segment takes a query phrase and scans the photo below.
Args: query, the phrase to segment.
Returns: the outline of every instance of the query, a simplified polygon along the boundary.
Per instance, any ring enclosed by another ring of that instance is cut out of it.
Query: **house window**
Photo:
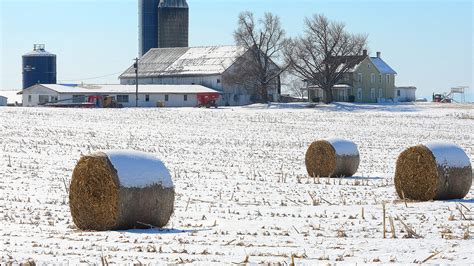
[[[217,79],[217,84],[220,84],[221,82],[221,80],[219,79]]]
[[[73,103],[81,103],[85,102],[85,95],[73,95],[72,100]]]
[[[120,103],[128,103],[129,101],[129,96],[127,95],[117,95],[117,102]]]
[[[145,101],[148,102],[150,101],[150,95],[145,95]]]
[[[28,95],[28,103],[31,103],[32,99],[32,96],[30,95]]]
[[[386,76],[386,83],[389,84],[390,84],[390,76],[388,73]]]
[[[383,98],[383,89],[381,88],[379,88],[378,98]]]
[[[168,102],[169,100],[169,95],[165,95],[165,101]]]
[[[375,83],[376,82],[376,78],[375,74],[372,73],[371,76],[371,83]]]
[[[184,95],[184,101],[188,101],[188,95]]]
[[[382,79],[382,74],[379,75],[379,80],[381,84],[383,80],[382,81],[383,77]]]
[[[400,97],[401,95],[401,90],[397,90],[397,97]]]
[[[362,73],[358,73],[358,82],[362,82],[363,77]]]
[[[357,91],[357,98],[360,100],[362,100],[363,96],[363,92],[362,88],[358,88]]]
[[[55,103],[59,102],[58,101],[58,97],[56,96],[51,96],[51,98],[50,102]]]
[[[377,89],[373,88],[371,90],[371,99],[376,99],[376,90]]]

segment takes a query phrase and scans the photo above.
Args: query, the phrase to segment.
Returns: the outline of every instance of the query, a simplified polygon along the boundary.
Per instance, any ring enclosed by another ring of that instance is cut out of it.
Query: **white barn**
[[[166,48],[157,48],[149,50],[140,60],[138,66],[138,84],[171,84],[178,85],[187,84],[191,85],[195,84],[204,86],[221,92],[222,96],[219,105],[244,105],[252,103],[255,92],[250,91],[245,88],[234,85],[226,85],[223,76],[230,71],[238,59],[245,55],[247,51],[242,46],[211,46],[207,47],[188,47]],[[134,66],[132,64],[124,73],[119,76],[120,83],[124,85],[132,85],[136,83],[136,75]],[[268,93],[270,101],[278,101],[281,93],[281,86],[279,77],[271,86]],[[278,68],[278,66],[274,64],[274,67]]]
[[[30,107],[42,106],[46,103],[57,103],[66,104],[83,103],[91,96],[111,96],[115,98],[117,102],[125,107],[135,107],[136,103],[136,89],[135,85],[97,85],[71,86],[52,84],[37,84],[22,90],[23,106]],[[138,104],[139,107],[156,107],[160,105],[167,107],[194,107],[198,105],[197,95],[201,94],[218,93],[217,91],[198,85],[139,85]]]

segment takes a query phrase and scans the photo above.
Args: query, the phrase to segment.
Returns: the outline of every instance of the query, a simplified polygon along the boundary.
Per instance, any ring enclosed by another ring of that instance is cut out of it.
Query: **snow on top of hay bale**
[[[173,184],[170,173],[162,161],[154,156],[145,153],[133,151],[107,151],[106,153],[117,172],[121,186],[131,188],[145,188],[156,184],[160,184],[165,188],[172,188]]]
[[[436,162],[440,165],[446,165],[452,167],[457,167],[462,168],[471,166],[470,160],[464,151],[457,145],[444,142],[437,141],[433,142],[429,142],[424,145],[429,148],[435,158]]]
[[[333,146],[336,151],[337,154],[340,155],[345,156],[343,155],[350,156],[357,155],[359,154],[358,149],[356,144],[351,141],[350,141],[344,139],[336,138],[327,139],[327,141]]]

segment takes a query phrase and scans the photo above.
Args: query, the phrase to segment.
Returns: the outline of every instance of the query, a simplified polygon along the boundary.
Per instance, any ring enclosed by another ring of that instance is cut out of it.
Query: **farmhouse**
[[[333,88],[333,95],[334,101],[346,102],[351,101],[367,103],[384,102],[388,101],[395,102],[402,102],[415,101],[416,97],[415,95],[416,87],[395,87],[395,81],[397,72],[386,63],[381,57],[381,53],[377,52],[377,57],[370,57],[365,49],[362,55],[354,56],[349,60],[353,64],[351,68]],[[314,101],[320,99],[324,99],[325,93],[319,87],[309,85],[309,98]],[[344,62],[344,58],[336,58],[337,61]]]
[[[136,103],[136,89],[135,85],[97,85],[71,86],[52,84],[37,84],[22,90],[23,98],[23,106],[31,107],[40,106],[47,104],[77,104],[89,102],[99,105],[104,104],[97,101],[106,96],[114,99],[116,103],[126,107],[135,107]],[[217,91],[198,85],[139,85],[138,104],[139,107],[155,107],[159,106],[174,107],[194,107],[198,105],[198,96],[203,95],[218,94]]]
[[[167,84],[180,85],[185,84],[190,85],[197,84],[221,92],[222,96],[219,105],[245,105],[256,101],[258,98],[256,91],[242,86],[230,84],[225,79],[225,74],[231,73],[235,68],[235,62],[250,52],[239,46],[210,46],[208,47],[188,47],[166,48],[155,48],[148,51],[140,60],[138,66],[138,84]],[[136,77],[135,68],[132,64],[124,73],[119,76],[120,83],[124,85],[132,85],[136,83]],[[279,77],[270,87],[268,94],[270,101],[278,101],[281,93],[281,87]],[[277,68],[276,64],[271,65]]]

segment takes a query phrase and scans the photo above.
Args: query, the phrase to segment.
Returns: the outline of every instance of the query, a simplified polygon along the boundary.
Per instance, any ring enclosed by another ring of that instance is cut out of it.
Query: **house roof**
[[[244,52],[244,48],[240,46],[210,46],[206,47],[193,47],[171,48],[155,48],[148,51],[139,61],[139,77],[178,76],[208,75],[221,74],[231,66]],[[118,77],[121,78],[135,78],[135,71],[133,65]]]
[[[370,59],[372,62],[376,67],[382,74],[397,74],[397,72],[390,67],[385,61],[378,57],[370,57]]]
[[[49,89],[61,94],[131,94],[136,92],[136,85],[92,85],[76,86],[53,84],[37,84],[24,90],[30,90],[36,88],[39,86]],[[160,94],[166,93],[171,94],[183,94],[206,93],[219,93],[218,91],[199,85],[139,85],[139,93]]]

